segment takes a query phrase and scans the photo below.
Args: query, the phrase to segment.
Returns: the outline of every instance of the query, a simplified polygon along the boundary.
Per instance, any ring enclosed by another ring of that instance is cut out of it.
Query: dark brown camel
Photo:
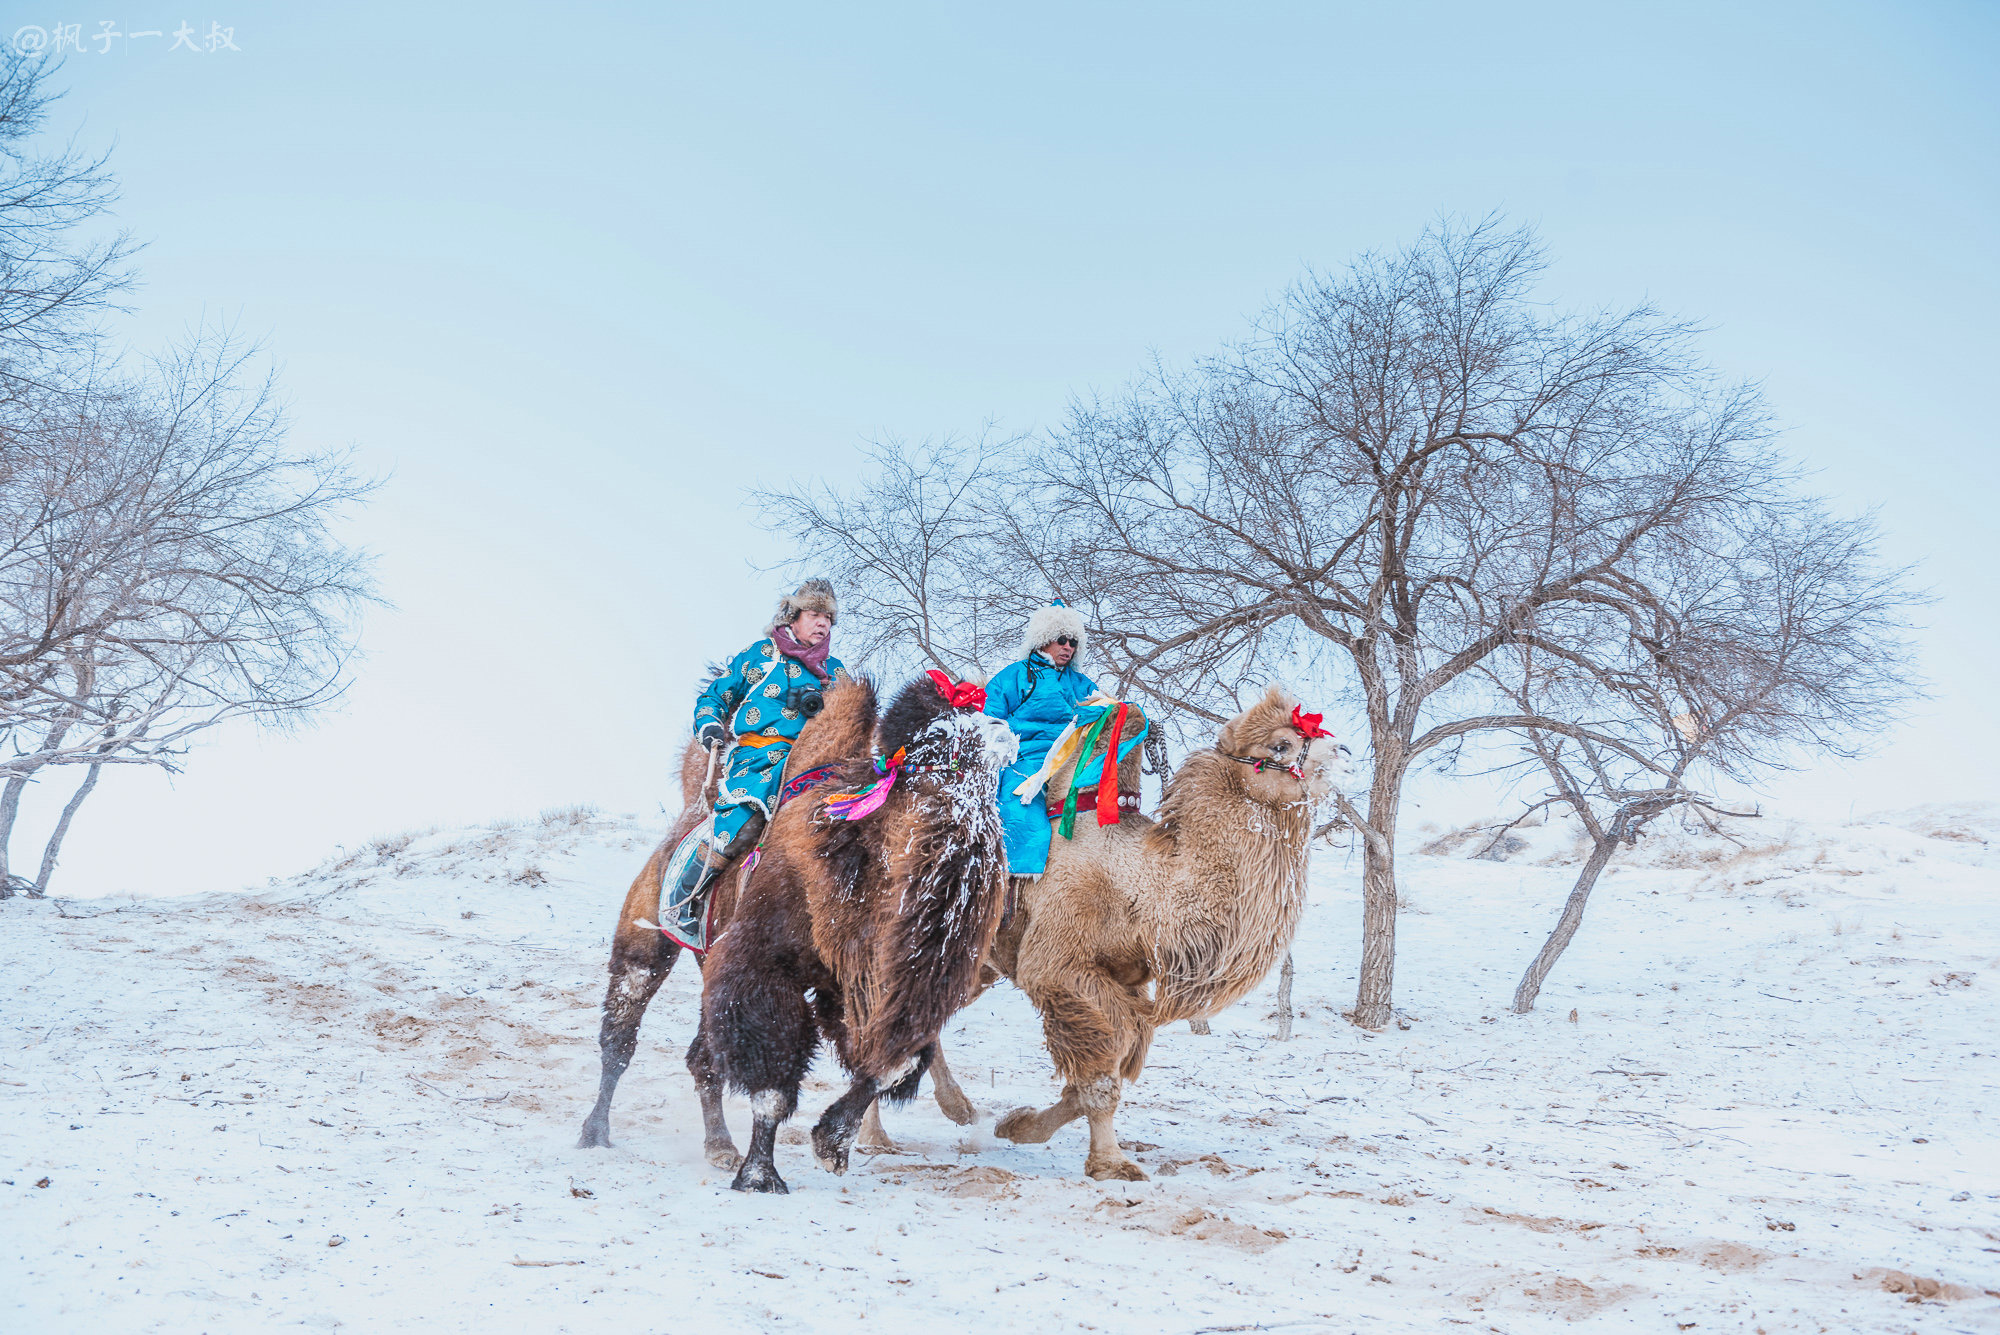
[[[617,1084],[631,1062],[644,1012],[683,950],[656,929],[638,927],[637,920],[656,918],[662,871],[682,837],[707,816],[714,797],[713,780],[705,791],[706,753],[691,741],[682,753],[680,769],[683,812],[637,874],[620,909],[614,935],[600,1033],[601,1075],[597,1101],[583,1123],[579,1147],[609,1147],[609,1112]],[[837,686],[827,693],[825,708],[802,729],[784,771],[785,782],[829,762],[867,755],[876,721],[876,695],[870,683],[858,681]],[[740,1162],[722,1112],[721,1083],[698,1034],[685,1055],[702,1107],[706,1158],[716,1167],[733,1168]],[[937,1103],[948,1118],[961,1125],[972,1123],[977,1113],[950,1073],[940,1050],[928,1066]],[[713,882],[716,931],[724,929],[734,910],[740,879],[733,864]],[[891,1148],[871,1107],[862,1132],[862,1148]]]
[[[744,877],[729,925],[705,960],[700,1045],[725,1084],[750,1095],[754,1117],[750,1147],[731,1186],[740,1191],[787,1192],[772,1160],[778,1126],[796,1111],[799,1088],[822,1037],[830,1041],[853,1081],[813,1128],[814,1153],[826,1169],[844,1174],[859,1123],[880,1096],[899,1102],[913,1095],[946,1021],[979,990],[981,969],[1006,906],[1008,879],[997,802],[998,774],[1015,756],[1018,742],[1005,724],[978,711],[979,691],[954,692],[922,677],[899,692],[877,728],[876,750],[901,762],[883,782],[863,747],[837,776],[779,811],[766,835],[760,860]],[[881,785],[867,803],[856,798],[871,782]]]

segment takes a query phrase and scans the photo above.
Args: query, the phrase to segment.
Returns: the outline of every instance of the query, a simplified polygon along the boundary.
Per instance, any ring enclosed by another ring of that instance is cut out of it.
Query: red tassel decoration
[[[1097,794],[1097,822],[1100,827],[1120,823],[1117,764],[1119,739],[1127,717],[1127,705],[1121,702],[1107,731],[1107,741]]]

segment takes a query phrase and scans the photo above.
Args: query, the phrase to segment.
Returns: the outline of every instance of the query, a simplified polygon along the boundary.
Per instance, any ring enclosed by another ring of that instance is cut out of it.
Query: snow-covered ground
[[[1523,832],[1508,861],[1472,860],[1482,841],[1442,838],[1435,855],[1406,855],[1397,990],[1406,1025],[1372,1036],[1345,1023],[1357,960],[1357,865],[1338,849],[1320,853],[1299,944],[1296,1037],[1273,1042],[1271,986],[1216,1020],[1212,1037],[1166,1032],[1120,1117],[1150,1183],[1088,1182],[1080,1124],[1039,1148],[994,1143],[993,1115],[1054,1093],[1031,1008],[1003,986],[956,1020],[947,1050],[983,1119],[960,1130],[924,1099],[884,1119],[907,1153],[864,1158],[841,1180],[817,1169],[799,1135],[839,1080],[827,1060],[779,1157],[793,1196],[741,1197],[702,1158],[696,1104],[680,1055],[695,1023],[698,975],[684,964],[655,1002],[613,1114],[614,1150],[572,1148],[597,1082],[596,1023],[608,934],[623,890],[657,834],[654,823],[579,815],[381,842],[257,894],[0,906],[0,1328],[17,1332],[264,1329],[645,1331],[937,1329],[1199,1331],[2000,1331],[2000,809],[1918,810],[1832,828],[1757,821],[1738,838],[1665,834],[1614,866],[1533,1016],[1506,1011],[1513,986],[1567,893],[1569,832],[1554,824]]]

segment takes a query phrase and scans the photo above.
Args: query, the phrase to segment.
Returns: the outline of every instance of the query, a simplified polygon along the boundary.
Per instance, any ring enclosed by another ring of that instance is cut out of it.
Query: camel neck
[[[1159,809],[1162,834],[1173,841],[1172,874],[1149,884],[1134,905],[1153,924],[1159,955],[1155,963],[1163,1005],[1177,1017],[1211,1014],[1252,989],[1288,947],[1303,909],[1311,810],[1306,802],[1269,803],[1252,797],[1246,784],[1251,772],[1223,752],[1191,755],[1172,780]]]

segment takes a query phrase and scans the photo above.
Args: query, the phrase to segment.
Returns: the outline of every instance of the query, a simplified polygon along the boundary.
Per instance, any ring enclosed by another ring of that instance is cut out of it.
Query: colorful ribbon
[[[1108,710],[1119,703],[1116,698],[1101,690],[1081,702],[1071,720],[1058,735],[1039,769],[1016,785],[1012,792],[1024,804],[1030,804],[1043,789],[1052,775],[1074,756],[1079,760],[1079,781],[1087,764],[1088,751],[1078,746],[1090,725],[1079,726],[1076,719],[1091,710]],[[1141,712],[1137,731],[1124,738],[1123,744],[1127,752],[1150,732],[1150,721]]]
[[[1128,706],[1121,701],[1107,734],[1105,763],[1101,766],[1097,795],[1097,822],[1100,827],[1120,823],[1120,810],[1118,804],[1119,789],[1116,761],[1120,735],[1126,720]]]
[[[1105,751],[1098,769],[1096,803],[1097,822],[1100,827],[1119,823],[1117,764],[1121,758],[1118,751],[1121,735],[1125,728],[1129,707],[1125,702],[1119,702],[1115,711],[1108,707],[1102,710],[1084,734],[1078,752],[1081,757],[1090,758],[1101,733],[1105,736]],[[1089,786],[1084,776],[1087,760],[1079,763],[1066,797],[1058,829],[1065,839],[1072,839],[1080,789]],[[1138,735],[1129,740],[1135,744],[1144,733],[1143,727]]]
[[[828,795],[822,809],[827,819],[852,821],[864,818],[882,806],[892,790],[906,756],[906,748],[901,748],[888,759],[876,758],[874,764],[880,778],[852,792],[839,792]]]

